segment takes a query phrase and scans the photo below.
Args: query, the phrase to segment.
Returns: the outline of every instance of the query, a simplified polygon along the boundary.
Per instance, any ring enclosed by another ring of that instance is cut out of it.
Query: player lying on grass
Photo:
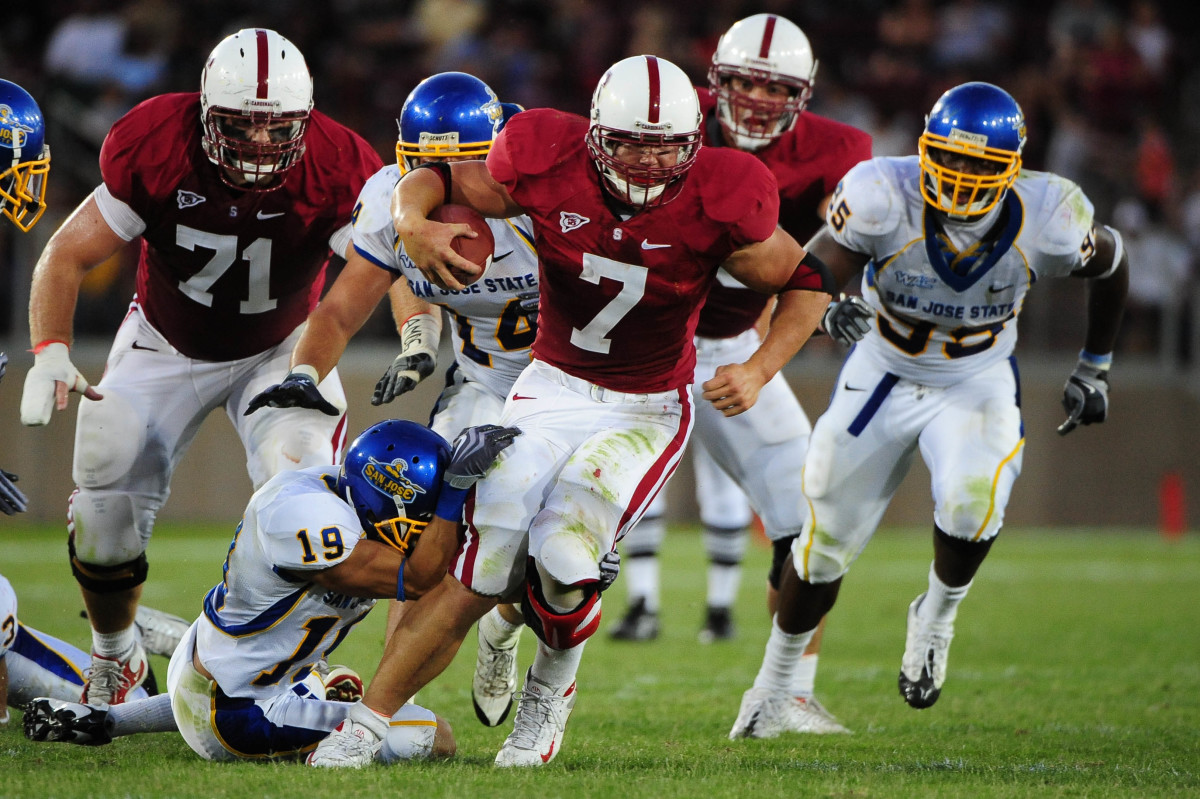
[[[192,624],[171,662],[168,675],[169,696],[154,697],[137,704],[160,723],[152,730],[123,728],[114,717],[115,708],[37,698],[26,711],[24,729],[30,739],[95,745],[132,732],[178,730],[193,750],[209,761],[301,757],[349,717],[381,738],[375,757],[383,761],[453,755],[456,745],[451,728],[431,711],[410,703],[385,719],[361,705],[329,700],[315,670],[380,598],[415,599],[439,583],[458,544],[458,523],[468,491],[520,431],[489,425],[463,430],[452,449],[440,435],[411,421],[388,420],[365,430],[351,445],[342,467],[321,466],[277,475],[252,496],[231,543],[220,582],[205,597],[203,614]]]

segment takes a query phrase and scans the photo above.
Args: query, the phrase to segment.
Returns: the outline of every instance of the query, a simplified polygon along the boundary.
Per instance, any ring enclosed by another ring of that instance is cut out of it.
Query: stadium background
[[[1112,416],[1107,424],[1059,438],[1052,430],[1061,421],[1060,392],[1083,336],[1083,282],[1054,280],[1036,287],[1021,318],[1021,360],[1027,444],[1024,471],[1009,508],[1009,524],[1152,527],[1184,510],[1178,501],[1199,489],[1200,372],[1192,355],[1197,351],[1195,267],[1200,251],[1200,31],[1188,0],[822,0],[750,3],[720,0],[683,9],[668,2],[557,0],[482,2],[470,0],[358,0],[245,2],[52,0],[8,11],[0,37],[0,75],[30,89],[47,115],[53,160],[47,216],[30,235],[0,227],[0,347],[13,358],[0,394],[0,465],[21,475],[31,501],[30,520],[62,520],[69,491],[74,408],[43,429],[24,429],[17,420],[21,381],[31,361],[25,318],[30,271],[47,237],[99,180],[96,156],[105,131],[133,103],[163,91],[195,91],[205,54],[225,34],[252,24],[275,28],[300,46],[314,75],[317,107],[359,131],[390,161],[399,107],[417,81],[434,72],[458,68],[484,78],[504,100],[585,113],[594,83],[610,62],[646,51],[668,57],[701,84],[719,33],[741,16],[766,10],[783,14],[804,28],[821,63],[811,110],[860,126],[873,134],[876,155],[912,154],[924,114],[943,90],[967,79],[991,80],[1019,99],[1031,124],[1025,166],[1057,172],[1078,181],[1096,204],[1098,218],[1121,226],[1134,259],[1132,302],[1113,371]],[[208,422],[175,478],[163,519],[232,520],[250,491],[240,445],[224,421]],[[385,410],[371,407],[366,398],[397,346],[386,310],[381,308],[342,361],[352,433],[389,414],[424,420],[438,389],[436,377]],[[89,276],[76,318],[76,363],[98,381],[108,344],[133,293],[133,248]],[[786,373],[813,420],[825,407],[842,353],[818,339],[789,366]],[[888,513],[888,523],[926,525],[930,514],[927,473],[918,463]],[[696,518],[687,463],[669,488],[675,521]],[[1184,521],[1196,521],[1200,502],[1194,502]]]

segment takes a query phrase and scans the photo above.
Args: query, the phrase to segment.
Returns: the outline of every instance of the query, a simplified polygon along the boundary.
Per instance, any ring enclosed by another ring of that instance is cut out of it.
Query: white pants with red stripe
[[[693,406],[688,389],[646,394],[630,394],[603,389],[536,359],[515,382],[499,424],[521,428],[522,432],[478,486],[475,498],[467,504],[467,536],[450,570],[466,587],[488,596],[505,596],[522,584],[529,555],[561,586],[599,578],[598,560],[638,521],[678,464],[692,426]]]

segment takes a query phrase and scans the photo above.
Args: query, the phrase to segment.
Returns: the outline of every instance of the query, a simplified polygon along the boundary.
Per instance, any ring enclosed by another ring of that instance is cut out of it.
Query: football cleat
[[[847,734],[851,731],[842,725],[813,697],[798,697],[786,691],[780,691],[767,688],[752,687],[744,693],[738,716],[728,736],[732,741],[743,738],[770,739],[786,732],[814,734]]]
[[[654,640],[659,635],[659,622],[657,612],[647,611],[644,598],[638,598],[630,607],[628,611],[615,628],[610,631],[610,637],[615,640],[636,641],[645,641]]]
[[[142,645],[146,653],[170,658],[190,626],[190,622],[180,617],[152,608],[139,605],[135,619],[135,625],[140,636]]]
[[[487,639],[480,624],[478,634],[477,660],[472,683],[472,698],[477,717],[485,726],[494,727],[502,723],[510,713],[517,687],[518,670],[516,657],[517,644],[505,649],[493,647]]]
[[[326,672],[320,675],[325,689],[325,699],[329,701],[336,701],[352,703],[362,699],[364,692],[364,684],[359,674],[348,666],[330,666]]]
[[[113,740],[108,728],[108,708],[63,701],[51,698],[36,698],[24,708],[24,734],[28,740],[72,743],[78,745],[95,746],[109,744]]]
[[[555,693],[549,686],[532,677],[531,669],[526,673],[524,689],[518,694],[518,704],[513,731],[507,738],[495,759],[496,767],[541,766],[549,763],[559,753],[567,722],[577,698],[576,684],[572,683],[562,694]]]
[[[736,629],[733,623],[730,607],[720,607],[708,606],[706,613],[706,618],[704,626],[698,633],[698,641],[702,644],[710,644],[716,641],[732,639],[736,633]]]
[[[910,604],[907,619],[906,645],[898,681],[900,694],[911,707],[918,709],[930,708],[938,699],[945,680],[949,648],[953,635],[953,624],[928,622],[919,616],[918,609],[926,594],[922,593]]]
[[[795,704],[791,707],[787,731],[800,733],[821,734],[852,734],[852,731],[840,723],[832,714],[827,711],[816,697],[795,697]]]
[[[84,704],[98,705],[107,704],[119,704],[126,701],[130,692],[147,680],[148,668],[145,651],[141,644],[135,644],[132,654],[126,661],[105,657],[92,653],[92,665],[85,673],[85,681],[80,701]]]
[[[354,704],[346,717],[306,758],[306,764],[315,767],[344,768],[362,768],[371,764],[380,750],[389,728],[386,720],[378,717],[362,704]]]

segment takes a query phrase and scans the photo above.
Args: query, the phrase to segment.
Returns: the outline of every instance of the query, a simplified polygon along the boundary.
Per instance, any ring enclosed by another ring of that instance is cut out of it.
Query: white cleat
[[[796,697],[791,712],[787,731],[812,734],[852,734],[852,731],[843,725],[830,713],[823,706],[818,699],[814,697]]]
[[[180,617],[152,608],[139,605],[135,619],[135,625],[140,635],[142,645],[147,653],[170,658],[190,626],[190,622]]]
[[[746,738],[767,739],[774,738],[785,732],[813,734],[847,734],[851,731],[842,725],[813,697],[798,697],[789,692],[763,688],[753,687],[744,693],[738,716],[728,736],[731,740]]]
[[[910,604],[907,619],[906,645],[898,681],[899,691],[907,703],[913,708],[920,709],[931,707],[938,699],[945,680],[948,660],[948,650],[954,634],[953,623],[935,623],[926,621],[919,616],[918,609],[926,594],[922,593]]]
[[[518,694],[518,704],[513,731],[506,739],[495,760],[496,767],[541,766],[550,762],[559,753],[567,722],[577,697],[576,684],[572,683],[561,695],[553,692],[549,686],[533,677],[530,670],[526,673],[524,689]]]
[[[389,729],[388,721],[380,718],[359,702],[352,706],[347,716],[306,758],[306,764],[315,767],[342,768],[362,768],[373,764]]]
[[[472,698],[476,714],[481,723],[489,727],[495,727],[502,723],[509,715],[517,689],[518,670],[516,657],[517,644],[505,649],[495,648],[486,640],[481,623],[479,627],[476,666],[472,683]]]

